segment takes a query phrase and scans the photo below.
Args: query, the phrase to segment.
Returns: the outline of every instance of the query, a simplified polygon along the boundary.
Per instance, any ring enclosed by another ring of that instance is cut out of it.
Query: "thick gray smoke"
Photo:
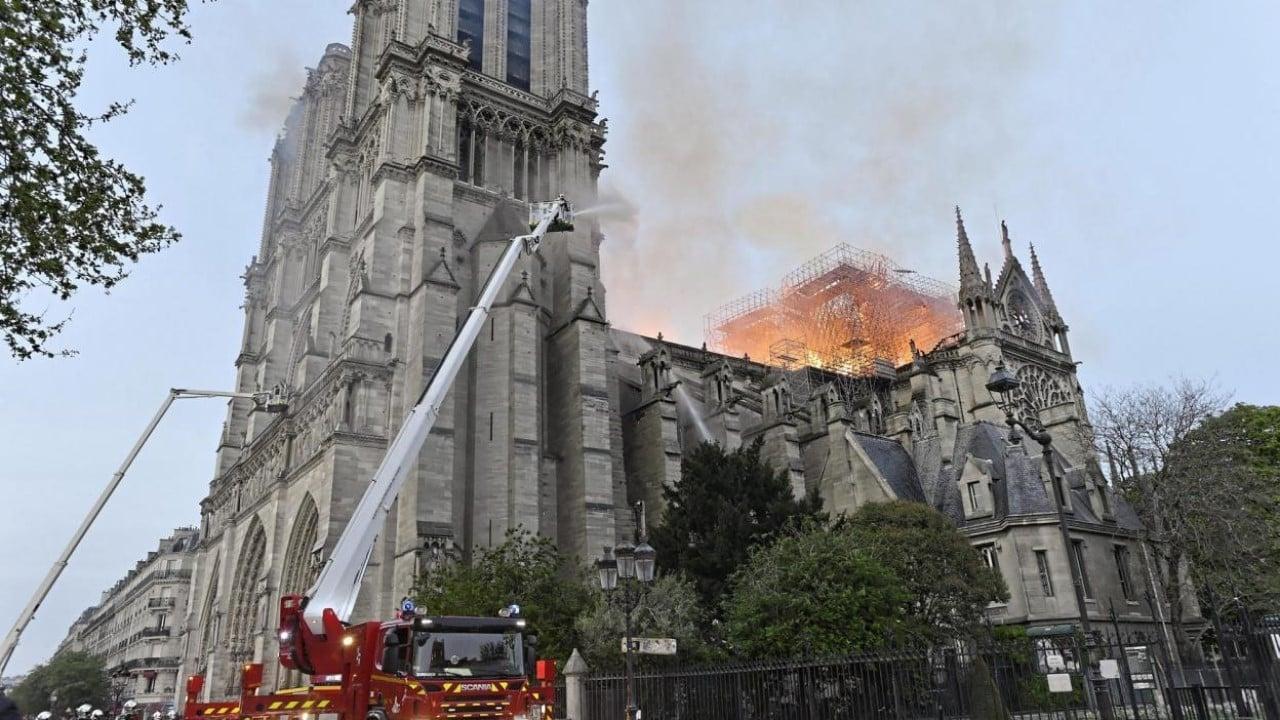
[[[906,266],[954,281],[953,204],[975,201],[989,215],[1023,131],[1016,108],[1025,100],[1028,72],[1053,24],[1052,15],[1015,2],[849,2],[845,0],[647,0],[592,4],[593,74],[612,128],[603,191],[627,198],[637,211],[622,218],[605,217],[604,269],[613,321],[620,326],[696,344],[702,340],[702,316],[720,304],[775,281],[784,272],[840,241],[889,254]]]
[[[247,104],[242,108],[238,118],[239,123],[243,128],[253,131],[278,131],[282,126],[296,98],[301,95],[306,77],[305,64],[300,53],[288,47],[278,47],[271,59],[259,69],[248,90]]]

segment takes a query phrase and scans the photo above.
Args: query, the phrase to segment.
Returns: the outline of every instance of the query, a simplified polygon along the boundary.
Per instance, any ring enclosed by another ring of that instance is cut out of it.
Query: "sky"
[[[610,130],[602,192],[629,211],[607,213],[601,264],[614,325],[698,345],[705,314],[735,297],[776,282],[784,272],[840,242],[888,254],[904,266],[953,283],[956,279],[954,208],[960,205],[980,260],[1000,269],[999,221],[1005,219],[1022,259],[1034,242],[1063,317],[1086,391],[1179,376],[1210,377],[1241,402],[1280,403],[1272,371],[1280,340],[1272,314],[1278,303],[1275,191],[1280,182],[1280,5],[1267,2],[1130,2],[915,2],[908,0],[594,0],[590,4],[591,71]],[[108,45],[95,45],[80,106],[88,110],[125,97],[136,101],[130,114],[95,131],[101,149],[147,179],[150,198],[185,236],[180,244],[143,260],[110,295],[88,290],[49,314],[72,318],[60,341],[79,355],[54,360],[0,361],[0,623],[8,627],[170,387],[228,389],[241,334],[242,273],[260,238],[270,148],[291,99],[328,42],[350,42],[349,0],[221,0],[192,6],[194,40],[168,68],[132,68]],[[54,650],[72,620],[175,526],[194,523],[213,471],[215,445],[225,408],[220,400],[184,400],[172,409],[26,633],[8,672],[23,672]]]

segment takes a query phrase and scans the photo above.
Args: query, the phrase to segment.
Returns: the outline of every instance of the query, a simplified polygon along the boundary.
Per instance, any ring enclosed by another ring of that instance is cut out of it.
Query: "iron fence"
[[[996,642],[958,642],[945,647],[912,648],[827,659],[737,663],[706,667],[644,670],[635,674],[634,694],[644,720],[995,720],[1211,720],[1245,718],[1280,720],[1275,703],[1279,687],[1269,666],[1242,668],[1226,682],[1173,669],[1168,651],[1159,639],[1140,636],[1085,641],[1075,635]],[[625,677],[620,673],[594,673],[582,678],[582,716],[572,720],[622,720],[626,703]],[[564,694],[556,714],[564,717]]]

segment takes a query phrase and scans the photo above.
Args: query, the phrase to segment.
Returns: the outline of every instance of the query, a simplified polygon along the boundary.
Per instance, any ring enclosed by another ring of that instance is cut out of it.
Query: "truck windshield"
[[[520,633],[447,632],[419,633],[417,640],[418,645],[414,666],[415,676],[506,677],[523,675],[523,645]]]

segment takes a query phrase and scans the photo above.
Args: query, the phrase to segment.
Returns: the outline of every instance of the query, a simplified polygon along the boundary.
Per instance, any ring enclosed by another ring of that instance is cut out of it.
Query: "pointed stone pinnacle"
[[[1060,324],[1062,320],[1053,298],[1033,244],[1029,247],[1032,267],[1032,280],[1036,290],[1045,306],[1047,313],[1054,322]]]
[[[978,265],[963,222],[960,208],[956,206],[957,242],[961,291],[962,297],[969,297],[984,294]]]

